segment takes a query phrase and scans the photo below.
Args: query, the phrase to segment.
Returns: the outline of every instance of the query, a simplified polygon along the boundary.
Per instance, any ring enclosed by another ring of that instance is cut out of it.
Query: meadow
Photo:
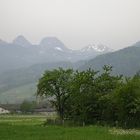
[[[36,115],[4,115],[0,116],[0,140],[140,140],[140,130],[136,130],[134,129],[130,130],[126,130],[114,128],[97,126],[92,126],[78,127],[58,126],[53,126],[47,125],[49,126],[43,126],[44,121],[46,120],[46,116]]]

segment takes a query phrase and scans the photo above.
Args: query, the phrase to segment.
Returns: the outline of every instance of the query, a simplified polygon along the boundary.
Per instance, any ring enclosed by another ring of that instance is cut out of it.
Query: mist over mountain
[[[19,36],[13,40],[13,44],[18,45],[24,47],[29,47],[33,45],[23,36],[21,35]]]
[[[140,71],[140,41],[131,46],[117,51],[113,51],[108,47],[101,44],[90,44],[79,50],[72,50],[66,47],[60,40],[55,37],[47,37],[41,40],[41,42],[37,45],[33,45],[27,40],[23,36],[19,36],[11,43],[7,43],[1,40],[0,43],[0,59],[1,72],[0,75],[0,102],[4,103],[9,102],[13,103],[16,102],[21,102],[26,99],[31,99],[35,98],[36,84],[38,80],[44,72],[46,70],[51,70],[60,67],[67,68],[71,68],[81,70],[85,70],[89,68],[96,70],[100,70],[105,65],[109,65],[113,66],[113,74],[122,74],[125,76],[133,76],[136,72]]]
[[[138,42],[133,45],[129,47],[123,49],[110,53],[105,54],[98,56],[95,58],[88,61],[82,66],[81,65],[80,69],[83,70],[90,68],[97,70],[101,70],[104,65],[109,65],[113,66],[113,74],[123,74],[125,76],[132,76],[136,74],[140,69],[140,42]]]
[[[14,39],[12,43],[8,43],[4,41],[0,40],[0,64],[1,70],[0,68],[0,73],[3,72],[15,69],[21,68],[28,67],[35,64],[42,63],[47,63],[65,61],[75,62],[77,61],[84,60],[88,59],[93,58],[98,55],[109,51],[111,50],[107,50],[106,47],[107,46],[102,46],[102,48],[106,48],[101,50],[101,46],[95,46],[97,47],[90,50],[86,48],[81,50],[72,50],[66,47],[60,40],[55,37],[46,37],[41,40],[40,44],[38,44],[34,45],[27,40],[24,36],[20,35]]]

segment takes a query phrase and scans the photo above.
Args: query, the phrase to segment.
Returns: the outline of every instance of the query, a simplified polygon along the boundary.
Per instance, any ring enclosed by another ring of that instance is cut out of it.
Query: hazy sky
[[[46,36],[56,36],[65,43],[67,47],[74,49],[81,48],[91,43],[101,43],[106,45],[114,49],[125,47],[134,43],[135,42],[140,40],[140,0],[0,0],[0,38],[9,42],[13,40],[16,36],[21,34],[25,36],[28,40],[34,43],[39,43],[41,39]]]

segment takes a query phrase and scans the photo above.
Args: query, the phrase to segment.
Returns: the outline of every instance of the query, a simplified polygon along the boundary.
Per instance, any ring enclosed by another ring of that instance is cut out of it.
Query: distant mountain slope
[[[140,41],[136,42],[133,46],[138,47],[140,47]]]
[[[25,68],[23,68],[15,70],[5,72],[1,74],[0,75],[0,95],[3,91],[4,92],[13,88],[34,83],[36,83],[41,76],[44,72],[46,70],[50,70],[61,67],[66,68],[72,68],[73,66],[73,64],[69,62],[56,62],[54,63],[48,63],[38,64]]]
[[[108,52],[110,50],[106,51],[107,46],[96,45],[96,49],[95,47],[89,50],[86,46],[86,48],[81,50],[72,50],[67,48],[65,45],[63,45],[65,44],[55,37],[46,37],[39,43],[41,44],[33,45],[23,36],[21,35],[14,39],[12,43],[8,43],[2,40],[0,40],[0,73],[7,71],[12,70],[19,68],[29,67],[29,66],[40,63],[49,63],[63,61],[68,61],[75,62],[80,60],[84,60],[93,58],[98,55],[104,53]]]
[[[22,100],[28,99],[30,100],[35,99],[35,96],[32,96],[35,94],[36,90],[36,86],[37,82],[41,76],[44,72],[46,70],[50,70],[61,67],[66,68],[71,68],[75,67],[74,64],[73,64],[69,62],[56,62],[52,63],[48,63],[36,64],[32,66],[26,68],[22,68],[15,70],[8,71],[1,74],[0,75],[0,102],[3,103],[9,102],[10,103],[19,102],[17,103],[24,101]],[[76,66],[80,65],[77,62]]]
[[[13,44],[14,44],[24,47],[29,47],[33,45],[23,36],[21,35],[19,36],[13,40]]]
[[[20,103],[24,101],[25,100],[35,100],[36,98],[36,93],[35,95],[36,91],[36,83],[32,83],[32,84],[23,85],[18,87],[7,90],[6,91],[1,93],[0,96],[0,102],[1,104],[14,103]]]
[[[35,45],[34,45],[27,40],[24,36],[20,35],[13,40],[13,42],[9,43],[6,42],[2,40],[0,40],[0,99],[3,101],[12,101],[10,100],[14,98],[18,101],[22,101],[27,97],[27,94],[32,95],[34,90],[36,89],[34,89],[30,91],[29,85],[34,85],[31,87],[35,87],[35,84],[40,77],[43,72],[48,69],[48,70],[60,67],[67,68],[76,68],[84,64],[85,60],[91,59],[100,54],[106,53],[111,50],[109,50],[107,46],[101,45],[89,45],[80,50],[73,50],[66,47],[63,42],[61,42],[58,38],[54,37],[47,37],[43,38],[39,44]],[[18,96],[18,98],[17,98],[14,96]],[[21,100],[20,100],[20,96],[21,96]]]
[[[5,72],[1,74],[0,75],[0,101],[3,102],[7,101],[7,102],[11,101],[11,99],[15,98],[15,100],[13,101],[20,102],[22,101],[28,97],[30,99],[34,99],[34,97],[33,96],[36,90],[36,84],[38,80],[44,72],[46,70],[51,70],[55,68],[61,67],[66,68],[72,68],[82,70],[88,69],[90,67],[95,70],[99,70],[101,69],[103,65],[111,65],[115,68],[113,68],[113,73],[116,74],[122,74],[127,76],[131,76],[133,75],[140,70],[140,46],[138,42],[136,46],[134,46],[122,49],[118,51],[101,55],[96,57],[96,58],[89,60],[79,61],[75,63],[70,62],[66,61],[59,62],[43,63],[35,64],[31,66]],[[93,48],[89,47],[91,53],[92,48],[93,49],[95,49],[93,45],[92,47]],[[69,50],[64,50],[69,52]],[[44,45],[43,47],[45,48],[46,49]],[[2,43],[5,44],[5,42]],[[52,48],[55,49],[55,48],[56,47]]]
[[[0,45],[0,72],[3,72],[9,70],[20,68],[24,67],[29,66],[34,63],[35,63],[35,60],[31,58],[33,58],[33,56],[36,56],[36,54],[35,50],[31,48],[27,49],[24,48],[14,44],[2,44],[4,45]],[[32,56],[31,55],[32,53]]]
[[[113,69],[113,73],[116,74],[122,74],[127,76],[131,76],[135,74],[136,72],[140,70],[140,44],[139,46],[137,42],[137,46],[136,47],[134,46],[122,49],[118,51],[98,56],[97,57],[93,59],[88,61],[87,63],[80,67],[80,69],[84,69],[91,68],[96,70],[100,70],[104,65],[110,65],[114,67]]]

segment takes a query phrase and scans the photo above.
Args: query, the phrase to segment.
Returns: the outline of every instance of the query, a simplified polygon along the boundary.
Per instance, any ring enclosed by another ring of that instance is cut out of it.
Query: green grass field
[[[77,127],[73,127],[55,126],[45,126],[45,128],[42,124],[46,119],[46,117],[42,116],[32,116],[28,115],[28,116],[21,115],[19,116],[0,116],[0,140],[140,140],[140,131],[138,130],[125,130],[112,128],[95,126]]]

